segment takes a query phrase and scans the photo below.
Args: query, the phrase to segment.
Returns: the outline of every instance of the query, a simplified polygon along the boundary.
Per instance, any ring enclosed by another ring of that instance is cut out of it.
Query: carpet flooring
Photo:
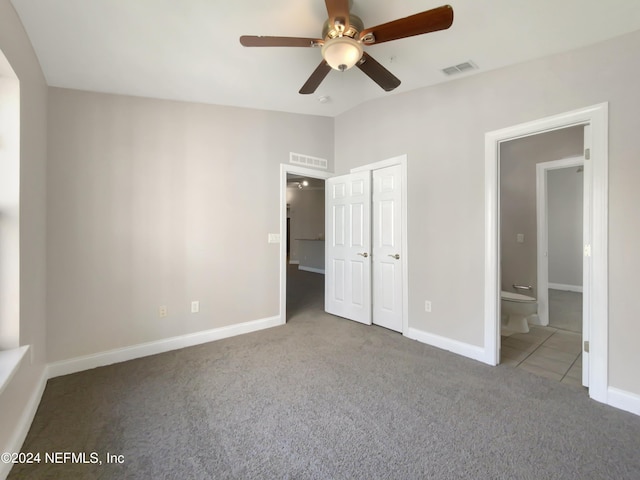
[[[10,479],[497,479],[640,479],[640,417],[590,400],[584,391],[504,365],[492,367],[405,338],[383,328],[361,325],[323,313],[321,299],[304,286],[318,285],[321,275],[301,271],[288,277],[292,288],[287,325],[185,349],[134,360],[49,380],[22,452],[95,452],[104,464],[48,463],[14,466]],[[106,452],[122,456],[123,463],[105,464]]]

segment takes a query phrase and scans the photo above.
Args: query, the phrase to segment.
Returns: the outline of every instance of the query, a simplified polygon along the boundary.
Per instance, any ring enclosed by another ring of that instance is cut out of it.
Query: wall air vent
[[[459,64],[442,69],[443,73],[447,75],[452,75],[465,72],[471,70],[478,69],[477,65],[475,65],[472,61],[468,61]]]
[[[290,152],[290,163],[293,164],[316,168],[327,169],[328,167],[328,162],[326,159]]]

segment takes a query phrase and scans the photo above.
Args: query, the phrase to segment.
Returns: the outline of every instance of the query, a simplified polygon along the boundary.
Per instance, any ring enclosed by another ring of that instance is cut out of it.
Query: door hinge
[[[589,341],[587,340],[586,339],[583,343],[583,348],[584,352],[589,353]]]
[[[584,151],[584,156],[585,160],[590,160],[591,152],[590,148],[586,148]]]
[[[587,257],[591,257],[591,246],[592,245],[588,244],[584,246],[584,256]]]

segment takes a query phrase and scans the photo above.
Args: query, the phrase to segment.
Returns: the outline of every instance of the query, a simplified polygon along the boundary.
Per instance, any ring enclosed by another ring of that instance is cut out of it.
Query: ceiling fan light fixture
[[[322,55],[326,62],[334,69],[341,71],[347,70],[355,65],[361,58],[363,54],[363,49],[361,44],[357,41],[349,37],[342,36],[329,39],[325,42],[322,48]]]

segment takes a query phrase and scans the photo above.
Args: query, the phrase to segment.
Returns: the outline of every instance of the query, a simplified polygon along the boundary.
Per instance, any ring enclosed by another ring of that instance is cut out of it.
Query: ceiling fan
[[[349,0],[325,0],[328,16],[322,31],[322,39],[272,36],[240,36],[240,43],[246,47],[321,47],[322,61],[299,91],[300,94],[312,94],[332,69],[343,71],[356,66],[386,91],[391,91],[401,84],[400,80],[363,50],[363,46],[372,45],[446,29],[453,24],[453,10],[450,5],[446,5],[373,27],[365,29],[361,19],[349,11]]]

